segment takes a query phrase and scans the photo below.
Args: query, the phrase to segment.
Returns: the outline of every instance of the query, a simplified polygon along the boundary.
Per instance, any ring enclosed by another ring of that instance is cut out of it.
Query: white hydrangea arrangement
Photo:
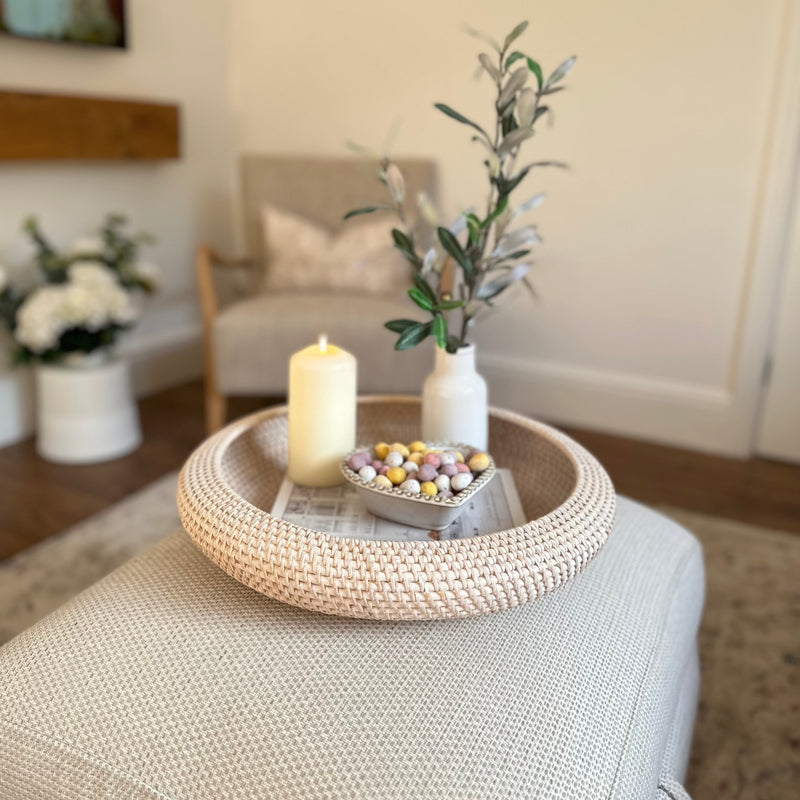
[[[124,230],[126,220],[118,215],[108,215],[99,236],[78,239],[66,254],[58,253],[40,231],[35,219],[28,219],[24,226],[37,248],[36,260],[41,282],[29,291],[16,291],[9,283],[7,272],[0,267],[0,317],[6,321],[16,345],[15,360],[21,364],[35,361],[54,362],[71,353],[89,353],[113,346],[121,332],[133,326],[141,312],[140,296],[157,290],[159,273],[157,266],[139,259],[140,246],[153,240],[146,234],[128,235]]]

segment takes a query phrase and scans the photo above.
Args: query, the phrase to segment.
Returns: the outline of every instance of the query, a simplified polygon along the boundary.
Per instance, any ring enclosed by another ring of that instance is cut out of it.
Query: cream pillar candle
[[[338,466],[345,454],[355,448],[357,376],[356,359],[350,353],[327,342],[327,336],[321,335],[317,343],[296,353],[291,357],[289,367],[289,459],[288,476],[296,484],[318,487],[331,486],[345,482]]]

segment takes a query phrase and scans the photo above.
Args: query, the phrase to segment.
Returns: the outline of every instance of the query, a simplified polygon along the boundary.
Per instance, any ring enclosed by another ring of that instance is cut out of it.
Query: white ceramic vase
[[[88,355],[72,354],[57,364],[41,364],[36,369],[38,423],[37,430],[37,450],[43,458],[57,463],[84,464],[102,462],[123,456],[135,450],[141,442],[141,431],[137,406],[132,397],[128,362],[110,357],[107,351],[96,351]]]
[[[463,443],[484,450],[488,449],[488,392],[486,382],[476,370],[474,344],[459,348],[458,353],[452,354],[441,348],[436,348],[435,366],[424,382],[422,404],[422,437],[427,441]]]

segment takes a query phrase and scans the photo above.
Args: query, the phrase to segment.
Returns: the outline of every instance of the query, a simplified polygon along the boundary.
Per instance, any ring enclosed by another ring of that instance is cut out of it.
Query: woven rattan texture
[[[268,513],[287,468],[287,410],[283,407],[260,412],[232,424],[205,442],[191,455],[180,475],[177,504],[185,528],[207,556],[238,581],[279,601],[328,614],[377,619],[426,619],[470,616],[516,607],[558,587],[582,571],[608,537],[614,522],[615,493],[608,475],[595,458],[568,437],[547,426],[509,412],[492,410],[490,422],[490,448],[498,466],[512,470],[529,523],[516,528],[463,540],[386,542],[342,537],[293,525]],[[409,441],[420,437],[420,403],[415,398],[371,397],[359,401],[358,441]]]

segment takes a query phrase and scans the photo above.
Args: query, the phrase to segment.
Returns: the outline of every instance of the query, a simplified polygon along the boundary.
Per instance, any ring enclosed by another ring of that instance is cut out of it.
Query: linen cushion
[[[213,343],[217,382],[222,392],[228,395],[259,395],[282,394],[287,390],[288,361],[291,354],[313,343],[320,333],[327,333],[330,341],[354,354],[358,360],[359,390],[363,393],[417,393],[433,363],[432,338],[412,351],[398,352],[393,349],[396,336],[382,327],[387,320],[414,315],[410,300],[354,295],[282,292],[261,294],[227,307],[213,321]]]
[[[397,295],[411,286],[412,272],[409,264],[394,247],[391,232],[396,223],[386,215],[367,220],[354,220],[334,235],[311,221],[269,205],[263,209],[262,216],[265,241],[266,265],[263,288],[268,291],[315,291],[326,290],[372,294]]]
[[[681,761],[687,746],[696,694],[695,638],[703,603],[703,567],[699,544],[678,524],[621,497],[616,527],[604,548],[583,574],[551,594],[525,606],[489,616],[434,622],[382,622],[326,617],[281,604],[239,585],[201,555],[184,532],[172,535],[0,649],[0,798],[224,798],[435,800],[526,798],[533,800],[648,800],[680,796]]]

